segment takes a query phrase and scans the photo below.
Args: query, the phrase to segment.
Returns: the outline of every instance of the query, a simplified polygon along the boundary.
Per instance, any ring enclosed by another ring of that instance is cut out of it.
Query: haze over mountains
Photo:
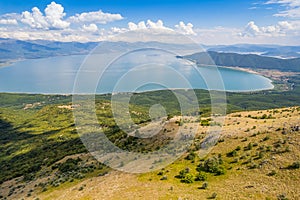
[[[286,59],[282,59],[270,57],[261,56],[252,54],[246,54],[248,55],[233,53],[221,53],[210,51],[207,53],[202,52],[182,57],[186,59],[191,60],[201,65],[210,65],[227,66],[231,66],[235,67],[236,66],[240,67],[256,69],[256,68],[263,69],[276,70],[285,71],[300,72],[300,58]]]
[[[224,46],[225,45],[213,46],[203,46],[203,50],[207,50],[211,59],[208,59],[206,53],[199,53],[202,47],[195,47],[195,43],[191,45],[185,45],[184,49],[192,51],[196,49],[198,51],[191,53],[186,53],[183,55],[190,55],[183,57],[197,62],[199,64],[214,64],[222,66],[234,66],[254,68],[275,69],[286,71],[291,71],[300,72],[300,46],[288,46],[266,45],[254,45],[244,44]],[[97,45],[102,45],[103,48],[100,48],[101,53],[111,52],[117,49],[124,52],[143,47],[143,46],[163,49],[176,52],[182,48],[182,44],[170,44],[155,42],[142,43],[140,42],[135,43],[119,42],[104,42],[100,43],[92,42],[87,43],[71,42],[62,42],[38,40],[34,41],[25,41],[10,39],[0,39],[0,63],[14,60],[42,58],[48,57],[70,55],[82,55],[90,53]]]
[[[208,46],[204,47],[209,51],[213,51],[221,53],[228,53],[249,54],[255,54],[263,56],[274,57],[287,59],[290,58],[296,58],[300,57],[300,46],[289,46],[269,45],[264,45],[244,44],[238,44],[236,45],[224,45]]]

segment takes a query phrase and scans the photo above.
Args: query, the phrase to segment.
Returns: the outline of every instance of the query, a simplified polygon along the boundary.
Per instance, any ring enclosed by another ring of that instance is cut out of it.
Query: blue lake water
[[[0,92],[63,94],[69,94],[73,92],[75,87],[75,92],[84,93],[88,93],[95,92],[99,93],[120,92],[132,91],[133,88],[137,91],[142,91],[169,88],[184,88],[205,89],[211,89],[241,92],[246,91],[254,91],[259,90],[272,89],[273,86],[270,80],[262,76],[241,71],[221,67],[217,67],[220,77],[216,75],[216,69],[208,66],[198,67],[196,71],[194,69],[190,70],[186,67],[175,67],[177,71],[185,75],[177,78],[176,72],[162,66],[154,64],[144,65],[135,69],[126,67],[131,64],[123,61],[120,63],[116,62],[114,66],[104,71],[101,75],[102,78],[99,80],[99,72],[93,71],[97,68],[83,68],[82,64],[86,57],[82,55],[77,56],[65,56],[40,59],[26,60],[14,63],[12,65],[0,68]],[[80,68],[84,76],[77,75]],[[98,81],[96,87],[94,84],[96,79]],[[218,79],[221,77],[223,86]],[[80,82],[77,81],[79,76]],[[186,87],[186,83],[190,84]],[[187,82],[183,84],[184,80]]]

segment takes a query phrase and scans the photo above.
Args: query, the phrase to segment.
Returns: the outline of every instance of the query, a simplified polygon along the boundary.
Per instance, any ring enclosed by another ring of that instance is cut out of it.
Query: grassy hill
[[[54,132],[49,134],[35,132],[37,138],[44,139],[44,143],[51,138],[59,144],[48,149],[43,149],[36,157],[42,156],[46,150],[47,158],[43,158],[45,164],[34,174],[27,172],[22,176],[2,183],[0,194],[8,199],[98,199],[205,199],[211,198],[222,199],[298,199],[300,192],[298,185],[300,174],[299,164],[300,160],[300,150],[299,146],[300,138],[299,121],[300,107],[275,109],[256,111],[247,111],[229,114],[226,119],[221,136],[215,147],[204,157],[197,157],[200,152],[199,143],[207,131],[207,126],[200,126],[196,139],[189,152],[181,158],[165,168],[160,170],[144,174],[130,174],[114,171],[97,162],[85,150],[74,152],[70,151],[75,149],[79,150],[81,145],[69,146],[73,140],[70,133],[65,132],[62,136]],[[16,153],[7,155],[13,157],[20,155],[26,155],[26,147],[20,146]],[[183,126],[193,126],[197,121],[190,117]],[[57,159],[51,163],[51,151],[55,151]],[[69,109],[62,109],[61,112],[69,113]],[[32,138],[23,138],[24,141],[30,142]],[[62,149],[64,139],[68,145]],[[28,148],[37,149],[30,144]],[[9,159],[2,155],[1,159]],[[209,118],[202,118],[203,122]],[[35,141],[36,146],[40,144]],[[171,126],[178,126],[176,123]]]

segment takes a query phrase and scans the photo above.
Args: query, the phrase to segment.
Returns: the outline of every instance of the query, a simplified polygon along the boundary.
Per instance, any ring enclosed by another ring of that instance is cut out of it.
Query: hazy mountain
[[[30,41],[23,41],[11,39],[0,39],[0,62],[3,61],[19,59],[28,59],[48,57],[64,55],[87,54],[91,52],[97,45],[101,45],[103,48],[97,48],[96,53],[104,53],[118,51],[125,52],[127,51],[145,48],[155,48],[175,52],[184,55],[190,54],[198,52],[202,50],[199,45],[195,44],[181,45],[183,44],[172,44],[156,42],[137,42],[133,43],[123,42],[91,42],[87,43],[71,42],[66,42],[46,41],[42,40]]]
[[[90,52],[98,43],[88,43],[68,42],[64,42],[42,41],[23,41],[11,39],[0,39],[0,60],[4,61],[6,60],[23,59],[27,59],[47,57],[63,55],[80,54],[84,54]]]
[[[230,53],[249,54],[255,54],[265,56],[283,58],[296,58],[300,57],[300,46],[289,46],[269,45],[258,45],[244,44],[241,44],[237,45],[225,45],[209,46],[205,46],[206,51],[213,51],[221,53]]]
[[[201,51],[201,47],[196,44],[183,45],[181,44],[172,44],[156,42],[137,42],[133,43],[123,42],[91,42],[87,43],[71,42],[62,42],[38,40],[34,41],[25,41],[10,39],[0,39],[0,63],[10,60],[23,59],[30,59],[48,57],[65,55],[86,54],[90,53],[97,45],[101,45],[103,47],[97,49],[96,53],[104,53],[116,51],[122,51],[124,52],[137,49],[150,48],[155,48],[178,53],[181,55],[191,55],[185,57],[202,64],[213,64],[207,56],[203,53],[195,53]],[[240,44],[242,45],[216,46],[203,46],[210,51],[208,51],[215,64],[225,66],[235,66],[255,68],[274,69],[289,71],[300,71],[300,58],[286,59],[273,58],[276,57],[299,57],[300,47],[294,46],[261,45]]]
[[[207,53],[202,52],[182,57],[194,61],[198,64],[210,65],[227,66],[236,66],[248,68],[274,69],[285,71],[289,71],[300,72],[300,58],[288,59],[282,59],[262,56],[251,54],[224,53],[220,53],[210,51]]]

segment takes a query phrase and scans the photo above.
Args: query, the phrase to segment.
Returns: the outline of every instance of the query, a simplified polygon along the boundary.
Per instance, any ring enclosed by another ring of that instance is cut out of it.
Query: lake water
[[[180,88],[213,89],[222,90],[223,88],[227,91],[236,91],[236,92],[272,89],[273,86],[270,80],[262,76],[241,71],[218,67],[218,73],[222,79],[223,86],[218,81],[219,77],[216,74],[216,70],[211,67],[199,67],[197,72],[193,69],[191,70],[187,67],[177,66],[175,72],[169,68],[164,68],[163,66],[154,64],[144,65],[135,69],[126,67],[129,66],[128,59],[126,61],[115,62],[113,66],[102,73],[100,77],[104,77],[99,80],[99,72],[97,67],[91,68],[86,68],[88,61],[83,67],[82,64],[86,57],[82,55],[68,56],[54,57],[42,59],[27,60],[14,63],[9,66],[0,68],[0,92],[28,93],[69,94],[73,92],[75,82],[75,93],[88,93],[95,92],[99,93],[118,92],[125,92],[134,90],[139,91],[151,90],[167,88]],[[176,70],[185,75],[177,78]],[[77,75],[79,68],[84,75]],[[96,82],[92,80],[97,80],[97,86],[93,86]],[[184,84],[184,79],[190,86],[185,83]],[[133,57],[140,57],[135,54]],[[169,67],[173,64],[169,62]],[[151,54],[152,57],[158,56]],[[77,76],[77,82],[75,81]]]

